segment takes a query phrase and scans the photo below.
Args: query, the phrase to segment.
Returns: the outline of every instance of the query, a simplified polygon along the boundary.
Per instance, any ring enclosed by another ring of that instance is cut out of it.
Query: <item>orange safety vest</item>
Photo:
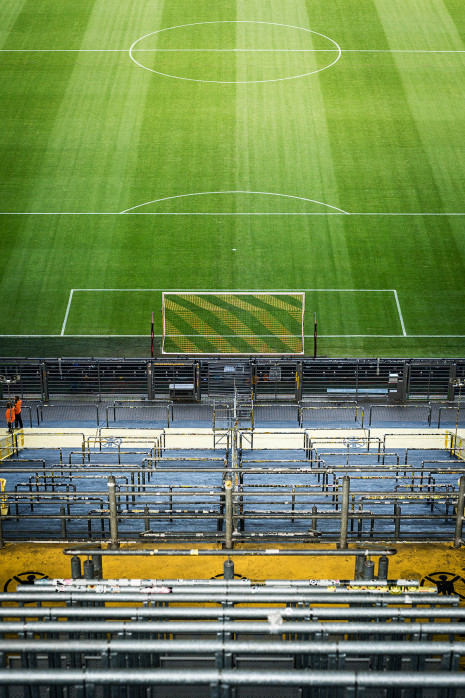
[[[15,420],[15,408],[13,407],[7,409],[5,414],[6,420],[8,423],[16,421]]]
[[[22,402],[20,398],[19,400],[15,402],[15,412],[16,414],[20,414],[21,412],[21,406]]]

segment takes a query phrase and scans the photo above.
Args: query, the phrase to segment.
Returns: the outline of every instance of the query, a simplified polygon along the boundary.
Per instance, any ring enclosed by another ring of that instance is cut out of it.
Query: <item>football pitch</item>
[[[163,292],[305,292],[305,351],[312,355],[314,312],[318,320],[318,353],[328,356],[444,357],[465,355],[465,7],[461,0],[123,0],[0,0],[0,356],[149,355],[151,315],[160,345]]]

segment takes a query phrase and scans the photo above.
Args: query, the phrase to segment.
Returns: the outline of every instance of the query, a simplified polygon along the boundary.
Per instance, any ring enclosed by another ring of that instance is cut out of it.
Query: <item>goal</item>
[[[304,324],[305,292],[243,292],[225,291],[221,292],[162,292],[163,329],[162,352],[166,354],[192,353],[225,354],[304,354]]]

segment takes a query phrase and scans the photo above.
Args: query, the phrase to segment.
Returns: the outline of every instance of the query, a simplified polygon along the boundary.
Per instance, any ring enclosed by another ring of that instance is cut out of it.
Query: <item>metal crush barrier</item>
[[[37,427],[45,423],[55,422],[60,425],[63,422],[68,422],[73,421],[79,423],[86,422],[90,422],[98,427],[100,423],[99,416],[99,405],[92,403],[76,403],[60,403],[56,404],[50,403],[39,403],[36,408],[37,422]]]
[[[0,684],[4,698],[44,698],[49,691],[58,696],[76,695],[86,698],[102,695],[136,698],[147,688],[170,698],[181,695],[187,686],[190,695],[228,696],[234,688],[250,690],[259,698],[287,695],[291,698],[327,690],[344,698],[358,694],[361,688],[393,689],[390,695],[426,689],[430,698],[456,695],[455,688],[465,687],[463,628],[465,609],[458,608],[458,596],[438,596],[437,590],[420,587],[417,581],[388,579],[388,559],[396,550],[256,550],[242,551],[198,550],[199,555],[229,556],[224,565],[224,580],[105,580],[102,563],[106,556],[163,555],[191,555],[189,550],[121,550],[70,549],[72,579],[45,580],[0,596],[0,657]],[[354,555],[355,573],[354,580],[267,580],[259,590],[251,580],[234,580],[234,555]],[[371,554],[379,558],[377,574]]]
[[[176,402],[171,404],[171,419],[172,425],[176,426],[177,423],[182,422],[186,423],[199,422],[209,426],[212,424],[214,416],[214,405],[202,403],[194,404]]]
[[[10,513],[0,518],[3,540],[38,538],[106,541],[134,540],[153,537],[163,540],[190,540],[194,534],[200,539],[222,541],[230,548],[233,543],[261,539],[307,540],[318,535],[338,543],[342,550],[349,540],[412,540],[417,539],[452,540],[458,548],[462,543],[463,508],[465,484],[463,465],[464,440],[454,433],[386,433],[382,439],[372,437],[368,429],[344,428],[328,434],[328,429],[259,431],[242,430],[234,426],[224,434],[226,440],[221,447],[215,431],[132,430],[98,429],[95,437],[75,432],[22,431],[13,435],[14,465],[4,461],[2,468],[7,484],[4,495]],[[446,455],[458,459],[447,467]],[[92,477],[106,472],[110,479]],[[405,462],[401,464],[400,451],[405,452]]]
[[[344,423],[351,422],[358,423],[363,429],[364,423],[364,410],[363,406],[353,405],[337,405],[317,404],[315,405],[301,404],[300,409],[300,426],[305,427],[312,423],[324,423],[328,425],[328,428],[334,427],[334,423]]]
[[[2,461],[17,453],[16,442],[13,434],[8,433],[0,437],[0,461]]]
[[[460,461],[465,461],[465,439],[456,434],[449,434],[448,432],[446,439],[446,448],[448,448],[451,456],[456,456]]]
[[[291,403],[279,403],[253,402],[251,405],[252,415],[251,420],[254,427],[267,426],[271,423],[292,423],[296,426],[301,426],[301,418],[300,405]]]
[[[438,429],[441,427],[441,423],[453,424],[457,428],[465,425],[465,403],[440,403],[438,406],[438,421],[437,425]]]
[[[462,545],[465,480],[463,467],[386,465],[381,467],[359,464],[315,468],[313,464],[252,462],[235,470],[223,459],[174,458],[166,460],[145,459],[145,466],[120,463],[78,466],[66,466],[63,462],[45,470],[22,466],[20,486],[8,487],[1,496],[10,513],[0,517],[1,539],[13,542],[31,539],[108,541],[117,546],[120,541],[144,538],[188,540],[196,539],[223,541],[228,549],[235,543],[259,539],[308,540],[316,536],[338,541],[340,549],[346,549],[348,541],[378,540],[407,541],[418,540],[453,540],[456,548]],[[12,473],[19,474],[16,467],[2,470],[8,484]],[[384,478],[382,488],[379,483],[380,473]],[[367,532],[363,521],[368,521],[370,526]]]
[[[382,417],[378,417],[378,421],[388,422],[397,421],[427,423],[428,426],[431,426],[432,407],[430,403],[429,405],[374,405],[370,406],[369,415],[369,426],[372,426],[373,414],[382,411]]]
[[[109,420],[111,415],[114,423],[124,421],[131,422],[149,422],[166,427],[170,427],[171,407],[171,403],[165,401],[149,400],[120,399],[114,401],[112,406],[106,406],[106,426],[109,427]]]

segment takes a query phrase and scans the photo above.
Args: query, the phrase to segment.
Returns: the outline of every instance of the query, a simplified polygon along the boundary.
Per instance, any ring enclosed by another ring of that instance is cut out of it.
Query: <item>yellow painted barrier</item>
[[[449,450],[451,455],[456,457],[461,460],[465,461],[465,439],[457,435],[450,432],[446,432],[446,449]]]
[[[14,454],[14,439],[12,434],[9,433],[4,436],[0,438],[0,461],[4,460]]]
[[[5,495],[1,496],[0,494],[0,507],[1,515],[8,515],[9,511],[9,507],[6,503],[6,497]],[[4,492],[5,490],[6,480],[2,478],[0,478],[0,492]]]

